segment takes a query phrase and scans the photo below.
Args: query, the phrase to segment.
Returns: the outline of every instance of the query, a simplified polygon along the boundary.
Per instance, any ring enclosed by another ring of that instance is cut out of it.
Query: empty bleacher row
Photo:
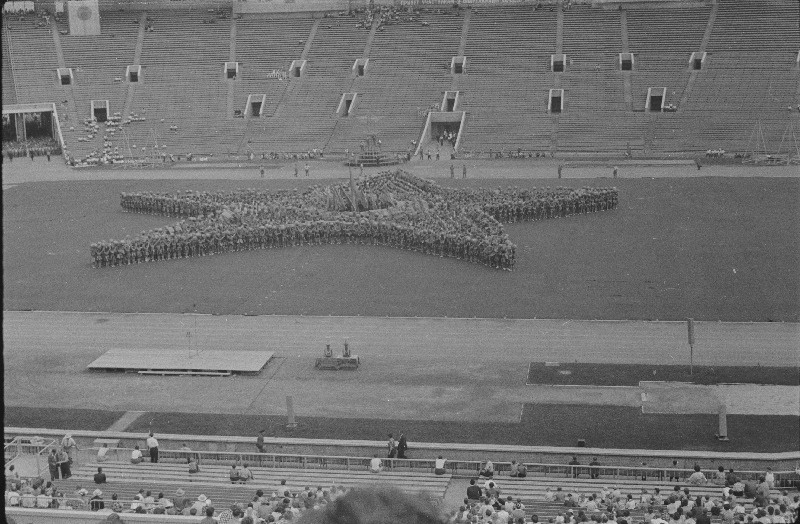
[[[520,148],[546,151],[550,149],[552,129],[550,117],[547,113],[548,91],[553,84],[554,76],[550,71],[550,57],[556,46],[556,13],[551,11],[534,12],[520,7],[511,7],[502,10],[482,9],[472,14],[465,51],[467,58],[467,74],[457,80],[462,100],[461,108],[467,112],[466,132],[463,137],[462,150],[469,151],[515,149]],[[514,38],[519,34],[526,34],[525,38]]]
[[[359,144],[367,135],[376,134],[381,138],[384,150],[405,151],[413,138],[418,140],[425,118],[421,111],[433,104],[441,103],[443,92],[450,88],[451,78],[449,73],[451,57],[457,55],[462,25],[462,16],[455,13],[443,13],[424,17],[426,25],[416,22],[403,21],[377,31],[371,46],[367,75],[355,79],[353,90],[359,93],[359,99],[350,117],[339,124],[329,146],[333,149],[357,150]]]
[[[11,56],[9,48],[9,43],[6,26],[3,23],[2,28],[2,51],[2,105],[17,104],[15,84],[12,71],[11,62]]]
[[[317,30],[306,58],[308,64],[304,76],[296,80],[277,114],[279,124],[263,137],[253,137],[255,143],[260,140],[260,150],[292,150],[296,148],[295,144],[307,144],[306,149],[325,149],[337,123],[336,112],[342,93],[350,91],[353,82],[352,67],[355,60],[362,57],[369,32],[363,29],[353,29],[351,20],[322,20]]]
[[[151,129],[155,129],[160,144],[170,152],[225,151],[238,143],[226,110],[227,91],[222,67],[229,57],[230,19],[208,24],[206,13],[191,11],[155,12],[149,15],[154,31],[145,33],[141,59],[143,82],[135,85],[131,112],[147,119],[148,124],[131,127],[130,137],[134,144],[146,144]],[[170,132],[169,127],[178,125],[178,132]]]
[[[245,14],[235,22],[237,26],[236,46],[235,53],[241,69],[237,78],[235,108],[244,108],[249,94],[265,94],[267,98],[261,112],[264,117],[273,117],[286,91],[287,81],[271,75],[275,71],[286,71],[293,60],[300,59],[304,46],[304,42],[308,38],[313,21],[311,17],[294,17],[290,18],[268,17],[263,15]]]
[[[755,123],[760,120],[769,136],[780,135],[788,124],[787,107],[797,107],[798,14],[788,0],[778,0],[765,7],[755,0],[721,1],[708,45],[708,59],[688,90],[690,54],[700,49],[711,11],[710,7],[627,9],[628,50],[635,56],[635,69],[629,74],[631,107],[624,97],[625,80],[618,70],[622,41],[621,15],[618,11],[576,6],[563,13],[563,50],[568,59],[565,73],[550,72],[550,55],[556,52],[556,11],[517,6],[481,7],[472,11],[463,43],[464,11],[456,10],[422,14],[423,23],[406,21],[382,27],[367,46],[370,30],[356,27],[349,17],[318,18],[316,14],[226,16],[209,23],[206,13],[188,10],[160,11],[147,14],[154,30],[140,34],[135,14],[102,12],[102,35],[93,37],[61,36],[58,50],[50,28],[12,19],[4,22],[3,37],[13,45],[3,47],[3,71],[14,79],[13,87],[3,86],[3,102],[56,102],[69,148],[80,154],[98,146],[97,140],[78,144],[81,120],[90,117],[91,100],[109,100],[110,115],[122,111],[129,99],[131,112],[146,120],[126,128],[129,143],[180,155],[193,154],[323,150],[334,153],[355,150],[366,135],[377,134],[388,151],[405,151],[420,136],[427,108],[441,102],[443,91],[459,90],[459,110],[467,111],[461,151],[523,150],[618,154],[631,149],[658,154],[720,148],[742,152]],[[666,87],[665,104],[680,105],[678,112],[643,115],[648,87]],[[230,108],[244,111],[249,93],[266,95],[260,119],[235,119]],[[273,70],[287,71],[292,60],[299,60],[306,47],[308,63],[301,78],[276,79]],[[134,51],[140,38],[142,77],[138,84],[124,82],[125,67],[134,63]],[[554,117],[547,110],[550,88],[564,89],[564,112]],[[59,86],[55,72],[59,66],[58,51],[75,75],[73,86]],[[347,118],[335,114],[343,92],[357,92],[356,102]],[[450,60],[463,48],[467,58],[465,75],[451,75]],[[233,54],[241,70],[234,83],[224,78],[223,65]],[[364,77],[353,77],[352,63],[362,56],[370,60]],[[76,115],[70,115],[66,101],[72,102]],[[114,145],[123,146],[118,134]]]
[[[618,55],[622,50],[620,12],[611,10],[591,9],[571,9],[564,14],[563,53],[567,55],[569,62],[568,71],[586,71],[590,72],[603,71],[615,71],[618,67]],[[621,86],[617,86],[614,91],[621,92]],[[592,31],[586,31],[590,26]],[[621,82],[617,76],[617,82]]]
[[[798,14],[796,2],[745,0],[719,0],[719,8],[714,29],[709,44],[709,52],[728,51],[749,51],[756,50],[777,53],[788,53],[796,56],[798,52]]]
[[[39,26],[29,19],[20,20],[13,17],[3,17],[3,21],[6,31],[6,35],[10,42],[9,50],[12,54],[13,76],[15,81],[17,97],[16,103],[56,102],[58,106],[63,98],[63,90],[58,87],[56,70],[59,66],[57,59],[54,42],[49,28]]]

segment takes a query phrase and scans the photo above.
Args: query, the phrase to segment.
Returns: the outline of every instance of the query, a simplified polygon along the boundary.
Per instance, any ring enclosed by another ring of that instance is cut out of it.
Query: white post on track
[[[690,348],[690,375],[693,375],[693,347],[695,343],[695,334],[694,323],[693,318],[687,318],[688,341]]]
[[[292,429],[296,428],[297,424],[295,417],[294,409],[293,404],[293,396],[289,395],[290,396],[286,396],[287,414],[287,428]]]

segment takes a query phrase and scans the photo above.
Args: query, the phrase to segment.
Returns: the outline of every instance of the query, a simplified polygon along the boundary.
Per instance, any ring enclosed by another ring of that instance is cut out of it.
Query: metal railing
[[[187,463],[189,457],[194,456],[200,464],[218,464],[247,463],[254,466],[276,469],[284,468],[345,470],[368,470],[372,457],[366,457],[222,451],[167,450],[159,448],[159,462]],[[651,480],[668,482],[670,478],[685,482],[695,469],[637,466],[591,466],[587,464],[575,465],[525,462],[528,476],[571,478],[575,475],[591,476],[592,472],[605,479]],[[396,471],[434,472],[436,459],[392,459],[381,457],[384,467]],[[457,476],[477,476],[485,462],[478,461],[448,460],[445,468],[448,473]],[[133,448],[108,448],[106,462],[128,462]],[[794,471],[774,471],[776,485],[782,480],[797,480],[798,474]],[[509,474],[511,462],[493,462],[495,474]],[[765,471],[737,470],[736,475],[741,478],[758,478]],[[711,484],[717,469],[701,469]],[[84,451],[96,453],[99,448],[93,447]],[[146,449],[143,454],[147,462]],[[87,460],[93,461],[90,455]]]
[[[43,499],[36,498],[25,500],[21,494],[15,504],[8,503],[8,507],[15,507],[37,509],[70,509],[88,511],[92,511],[91,506],[92,501],[89,497],[85,498],[74,497],[60,497],[54,496]],[[104,509],[108,510],[112,509],[112,504],[119,504],[121,508],[120,512],[129,511],[132,504],[137,503],[145,506],[144,502],[131,499],[122,499],[112,500],[109,498],[104,498],[100,501],[104,504]],[[157,507],[160,505],[156,502],[152,507]]]
[[[43,463],[46,463],[46,458],[51,449],[55,448],[57,444],[55,440],[38,437],[28,437],[18,436],[4,443],[4,465],[6,466],[21,455],[31,455],[36,456],[37,476],[42,476]]]

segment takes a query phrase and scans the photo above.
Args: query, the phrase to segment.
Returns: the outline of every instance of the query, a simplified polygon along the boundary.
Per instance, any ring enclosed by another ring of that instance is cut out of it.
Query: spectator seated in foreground
[[[514,460],[512,460],[509,473],[511,477],[519,478],[523,478],[527,476],[527,467],[522,463],[518,463]]]
[[[107,443],[103,443],[102,447],[98,449],[97,457],[96,458],[97,462],[103,462],[107,461],[108,445]]]
[[[97,472],[94,476],[94,480],[95,484],[102,484],[107,482],[106,474],[102,472],[102,467],[98,467]]]
[[[369,470],[374,473],[379,473],[383,470],[383,466],[382,461],[376,453],[370,461],[370,465]]]
[[[138,445],[137,444],[131,454],[131,458],[130,460],[132,464],[138,464],[144,461],[143,457]]]

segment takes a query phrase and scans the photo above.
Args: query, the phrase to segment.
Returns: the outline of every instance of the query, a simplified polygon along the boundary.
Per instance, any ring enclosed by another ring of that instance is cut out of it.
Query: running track
[[[225,316],[166,314],[126,314],[5,311],[3,321],[5,401],[8,405],[104,409],[276,415],[285,413],[285,397],[293,394],[298,414],[310,416],[438,420],[518,421],[524,403],[566,402],[588,404],[640,405],[638,388],[584,388],[573,391],[525,385],[530,361],[561,361],[688,364],[686,325],[682,322],[589,321],[416,318],[256,316]],[[251,377],[203,378],[151,377],[88,372],[85,367],[109,348],[217,349],[263,349],[276,352],[274,360],[260,375]],[[695,363],[709,365],[775,366],[800,365],[800,325],[792,323],[738,323],[696,322]],[[313,364],[328,342],[338,354],[346,337],[364,363],[357,372],[326,372],[314,370]]]

